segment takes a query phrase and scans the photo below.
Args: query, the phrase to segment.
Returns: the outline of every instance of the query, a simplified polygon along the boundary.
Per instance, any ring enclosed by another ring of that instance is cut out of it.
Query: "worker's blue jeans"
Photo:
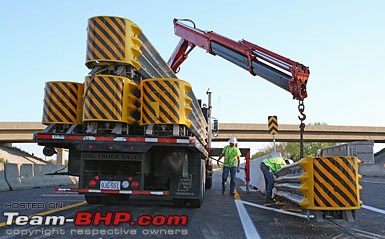
[[[225,186],[226,184],[227,179],[230,172],[230,193],[234,192],[235,185],[236,167],[223,166],[222,182],[222,186]]]
[[[265,186],[266,194],[265,192],[266,197],[266,201],[268,202],[272,200],[272,192],[274,185],[275,181],[273,173],[272,173],[266,165],[262,162],[261,161],[260,167],[263,173],[265,181]]]

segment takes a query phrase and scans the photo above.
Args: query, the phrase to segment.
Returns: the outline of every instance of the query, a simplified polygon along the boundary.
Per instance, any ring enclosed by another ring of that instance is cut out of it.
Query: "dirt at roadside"
[[[46,164],[46,162],[42,159],[38,157],[32,155],[17,148],[5,146],[0,146],[0,159],[2,159],[7,162],[5,163],[25,164]]]

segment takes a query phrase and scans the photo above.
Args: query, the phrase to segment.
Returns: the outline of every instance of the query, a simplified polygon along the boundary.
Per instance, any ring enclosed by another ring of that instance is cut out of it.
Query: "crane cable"
[[[303,137],[304,133],[305,125],[303,122],[306,118],[306,114],[304,114],[305,107],[304,104],[303,100],[299,100],[299,102],[298,109],[301,116],[298,116],[298,117],[301,122],[299,126],[300,130],[300,159],[302,159],[304,154],[304,141]]]

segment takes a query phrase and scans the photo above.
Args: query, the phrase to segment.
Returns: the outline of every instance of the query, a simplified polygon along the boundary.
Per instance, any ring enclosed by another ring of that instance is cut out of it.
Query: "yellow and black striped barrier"
[[[147,79],[142,81],[139,86],[140,94],[140,116],[139,125],[160,124],[171,124],[184,125],[197,136],[199,136],[200,141],[205,144],[207,137],[206,130],[207,124],[195,97],[190,84],[180,79],[164,78],[155,78],[153,79]]]
[[[194,136],[205,146],[207,142],[207,123],[201,111],[201,107],[195,97],[190,84],[177,78],[175,74],[148,40],[136,24],[125,18],[109,16],[98,16],[88,19],[87,34],[86,65],[92,71],[85,79],[84,84],[76,83],[47,83],[43,119],[43,124],[74,124],[86,126],[86,131],[96,133],[100,128],[102,133],[111,131],[102,129],[110,129],[111,123],[120,123],[128,124],[132,132],[142,133],[144,129],[150,135],[160,131],[164,135],[190,136]],[[114,133],[125,127],[120,124],[116,124],[117,128]],[[153,132],[147,128],[156,128]],[[167,130],[162,130],[166,124]]]
[[[140,49],[142,43],[137,36],[143,31],[134,23],[127,19],[118,17],[102,16],[99,16],[88,19],[87,36],[87,42],[86,63],[87,67],[92,68],[104,63],[118,63],[124,65],[132,65],[135,69],[139,70],[141,66],[137,59],[142,53]]]
[[[363,188],[358,184],[361,177],[358,173],[358,167],[360,160],[356,157],[323,157],[319,158],[305,158],[295,163],[286,166],[274,174],[277,176],[275,186],[277,190],[276,195],[305,209],[319,211],[342,211],[355,210],[359,209],[362,204],[360,197],[360,190]]]
[[[125,18],[109,16],[97,16],[88,19],[87,36],[86,66],[90,69],[94,69],[98,67],[112,67],[111,69],[121,66],[132,67],[140,74],[143,79],[152,78],[177,78],[175,74],[170,68],[143,33],[139,26],[130,20]]]
[[[42,123],[47,125],[50,124],[81,124],[82,120],[81,118],[82,112],[83,88],[83,84],[79,83],[71,82],[51,81],[53,82],[46,82],[45,86],[44,99],[43,114]]]
[[[328,157],[324,158],[314,158],[313,163],[314,197],[313,201],[315,209],[320,209],[340,208],[351,209],[359,209],[361,204],[359,191],[360,193],[361,186],[357,183],[360,178],[358,174],[358,167],[359,161],[357,157]]]
[[[187,93],[192,90],[190,84],[181,80],[175,79],[146,79],[148,80],[143,80],[139,86],[141,94],[140,107],[141,118],[140,119],[140,125],[156,124],[181,124],[190,127],[192,122],[186,117],[192,110],[190,106],[192,99],[188,97]]]
[[[134,112],[138,110],[135,104],[138,98],[134,95],[134,91],[137,90],[137,84],[128,78],[114,75],[96,75],[91,77],[86,77],[85,84],[84,95],[83,118],[83,122],[92,121],[99,121],[120,122],[129,124],[133,124],[138,120],[133,117]]]

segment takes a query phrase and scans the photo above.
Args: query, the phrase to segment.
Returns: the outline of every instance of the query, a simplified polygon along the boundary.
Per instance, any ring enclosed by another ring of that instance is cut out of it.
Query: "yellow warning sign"
[[[268,126],[269,134],[271,135],[278,134],[278,125],[277,116],[268,116]]]

